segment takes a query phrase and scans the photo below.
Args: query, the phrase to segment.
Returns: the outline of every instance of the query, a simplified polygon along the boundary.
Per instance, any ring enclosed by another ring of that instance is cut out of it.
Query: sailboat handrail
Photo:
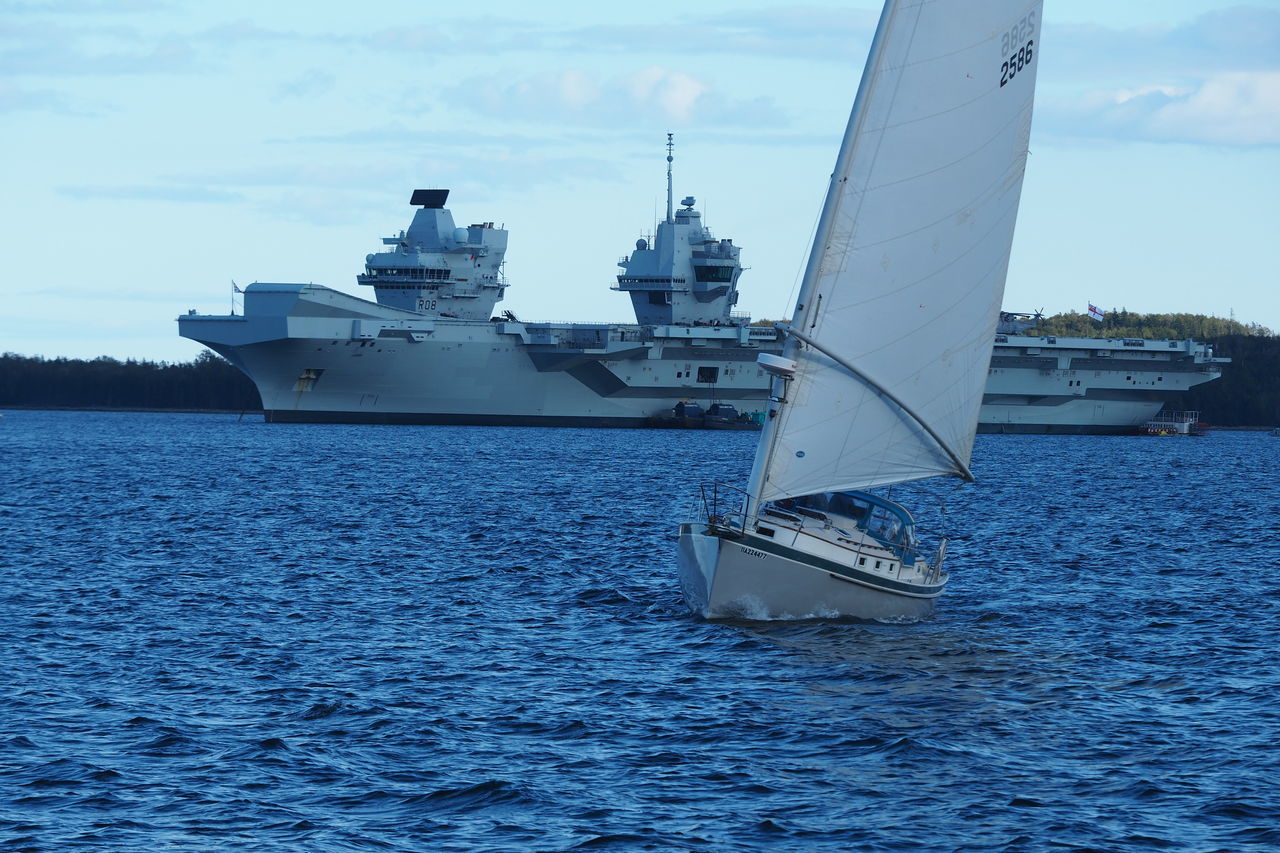
[[[782,333],[790,335],[826,356],[895,405],[918,424],[948,456],[957,469],[957,473],[967,482],[974,482],[975,478],[968,467],[958,455],[937,433],[933,428],[905,403],[881,384],[837,354],[832,352],[808,336],[786,323],[776,323],[775,327]]]

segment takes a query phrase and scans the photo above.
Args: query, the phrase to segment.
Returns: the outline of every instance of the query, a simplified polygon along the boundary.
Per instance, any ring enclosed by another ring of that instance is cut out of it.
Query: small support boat
[[[1208,424],[1200,420],[1200,411],[1161,411],[1151,420],[1145,423],[1139,434],[1158,436],[1202,436],[1207,435]]]
[[[647,425],[658,428],[732,430],[761,430],[761,423],[745,413],[740,413],[734,406],[724,403],[712,403],[705,411],[699,403],[684,401],[678,403],[669,411],[649,419]]]

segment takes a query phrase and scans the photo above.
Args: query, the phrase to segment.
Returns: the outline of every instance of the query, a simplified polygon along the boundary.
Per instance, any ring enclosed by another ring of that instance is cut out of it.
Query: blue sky
[[[872,0],[797,6],[751,0],[614,4],[571,2],[467,4],[389,0],[377,4],[128,0],[0,0],[0,183],[6,199],[0,216],[0,350],[31,355],[189,360],[202,348],[177,336],[175,317],[190,308],[223,314],[230,307],[230,281],[312,281],[370,297],[353,279],[380,238],[408,225],[412,188],[447,187],[459,222],[495,221],[509,228],[507,307],[526,320],[630,321],[629,300],[610,289],[617,263],[665,206],[665,133],[676,133],[675,192],[696,197],[711,230],[743,247],[742,308],[759,317],[783,317],[788,310],[880,7]],[[1047,0],[1032,148],[1005,302],[1011,310],[1083,311],[1088,303],[1143,312],[1197,312],[1280,327],[1280,0],[1236,4],[1193,0]]]

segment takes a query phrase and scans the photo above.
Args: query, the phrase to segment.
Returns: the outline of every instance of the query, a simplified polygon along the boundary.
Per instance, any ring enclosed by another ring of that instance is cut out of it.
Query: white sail
[[[761,501],[831,490],[861,489],[945,474],[966,476],[1000,308],[1028,147],[1041,17],[1041,0],[890,0],[883,13],[839,157],[793,323],[801,340],[790,352],[799,365],[775,420],[766,427],[753,476],[753,491]]]

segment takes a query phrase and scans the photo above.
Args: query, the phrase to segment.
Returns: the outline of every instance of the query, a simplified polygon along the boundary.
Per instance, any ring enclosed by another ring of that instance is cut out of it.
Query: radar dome
[[[681,202],[681,204],[687,207],[692,207],[697,202],[693,196],[686,196]]]
[[[453,232],[454,242],[461,244],[467,244],[469,241],[469,230],[464,227],[456,227]]]
[[[778,355],[766,353],[760,353],[757,357],[757,365],[773,376],[788,378],[794,375],[798,367],[797,362]]]
[[[647,240],[643,238],[639,238],[636,242],[635,246],[637,250],[647,250],[648,246]]]

